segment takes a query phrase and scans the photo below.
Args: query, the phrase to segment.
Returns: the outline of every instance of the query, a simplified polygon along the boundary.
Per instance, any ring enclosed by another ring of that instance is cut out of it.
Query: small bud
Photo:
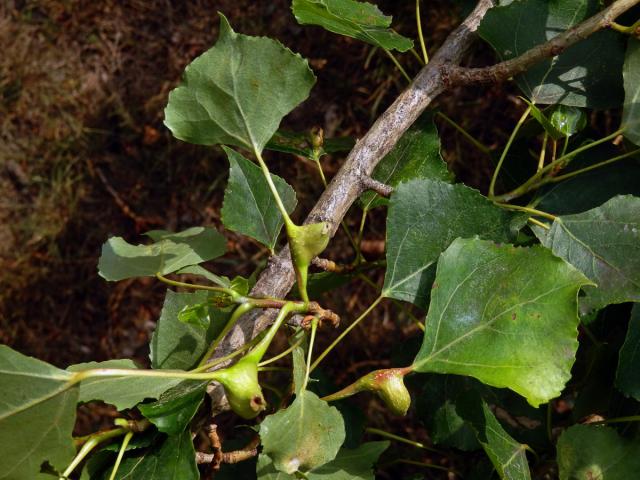
[[[223,386],[230,405],[233,411],[244,419],[250,419],[254,418],[262,411],[266,409],[266,402],[263,396],[261,388],[258,381],[258,367],[256,362],[252,359],[243,358],[236,364],[226,369],[219,371],[219,375],[215,377]]]

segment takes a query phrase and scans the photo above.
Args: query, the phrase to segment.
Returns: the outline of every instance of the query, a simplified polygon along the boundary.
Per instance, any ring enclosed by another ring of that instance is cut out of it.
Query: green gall
[[[215,380],[222,384],[225,390],[226,396],[233,411],[244,419],[250,419],[254,418],[262,411],[266,408],[266,402],[263,396],[261,388],[258,381],[258,365],[254,358],[245,357],[234,365],[217,373]]]
[[[403,381],[404,376],[407,372],[406,369],[386,369],[373,371],[359,380],[366,390],[374,391],[390,410],[394,415],[405,416],[411,403],[411,396]]]
[[[293,264],[295,268],[301,296],[304,301],[308,301],[306,290],[307,280],[307,274],[309,265],[314,258],[324,251],[327,246],[330,239],[330,225],[324,222],[300,226],[289,224],[286,227]]]

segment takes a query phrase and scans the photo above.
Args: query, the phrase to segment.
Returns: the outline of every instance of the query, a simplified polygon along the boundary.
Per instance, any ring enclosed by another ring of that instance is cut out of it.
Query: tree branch
[[[611,26],[616,18],[640,2],[640,0],[617,0],[607,8],[581,23],[558,35],[546,43],[538,45],[519,56],[488,67],[478,68],[465,68],[454,64],[445,65],[443,75],[448,85],[466,85],[474,83],[488,83],[501,82],[524,72],[534,65],[547,58],[557,56],[571,46],[587,38],[598,31]]]

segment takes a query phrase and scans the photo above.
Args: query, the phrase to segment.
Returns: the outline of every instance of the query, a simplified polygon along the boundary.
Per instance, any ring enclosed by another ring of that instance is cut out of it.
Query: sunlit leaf
[[[390,28],[392,18],[383,14],[376,6],[370,3],[351,0],[293,0],[292,9],[297,21],[302,24],[318,25],[332,32],[361,40],[370,44],[389,50],[397,50],[403,52],[409,50],[413,47],[413,41],[398,34]]]
[[[417,371],[455,374],[472,376],[489,385],[508,388],[524,396],[531,405],[536,406],[558,396],[569,378],[577,347],[577,295],[581,286],[590,283],[583,274],[542,247],[519,248],[476,239],[456,239],[440,258],[428,313],[423,344],[413,363]]]
[[[224,16],[220,14],[220,32],[217,44],[198,57],[186,67],[182,84],[171,92],[165,112],[165,123],[176,138],[195,144],[212,145],[216,144],[233,145],[253,150],[261,151],[277,130],[282,118],[307,97],[316,79],[305,60],[276,41],[265,37],[251,37],[234,32]]]

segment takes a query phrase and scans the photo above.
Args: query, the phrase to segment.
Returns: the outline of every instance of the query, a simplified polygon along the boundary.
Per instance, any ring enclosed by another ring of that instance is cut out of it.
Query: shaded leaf
[[[226,228],[251,237],[273,250],[284,221],[260,167],[233,150],[223,147],[228,157],[230,165],[229,180],[225,192],[222,210],[222,221]],[[276,175],[271,174],[272,179],[288,213],[293,211],[297,203],[295,191],[286,181]]]
[[[560,437],[557,444],[557,450],[560,480],[627,480],[636,477],[640,469],[640,442],[621,439],[613,428],[598,426],[574,425],[565,431]]]
[[[392,18],[383,14],[374,4],[352,0],[293,0],[292,9],[297,21],[301,24],[318,25],[332,32],[361,40],[365,42],[384,49],[404,52],[413,48],[413,41],[398,34],[390,28]]]
[[[208,382],[204,382],[184,381],[163,393],[156,402],[138,405],[138,408],[143,415],[153,423],[157,427],[159,431],[172,435],[180,434],[186,429],[197,411],[203,400]]]
[[[489,385],[508,388],[524,396],[531,405],[536,406],[558,396],[569,378],[577,347],[577,294],[581,286],[590,282],[580,272],[542,247],[518,248],[508,245],[502,246],[475,238],[455,240],[440,258],[427,319],[423,344],[414,362],[417,371],[455,374],[472,376]]]
[[[617,388],[625,394],[634,398],[640,401],[640,370],[640,307],[637,303],[633,308],[625,341],[620,351],[615,383]]]
[[[194,227],[176,234],[157,230],[147,233],[155,242],[148,245],[134,245],[130,244],[120,237],[112,237],[103,245],[98,267],[100,276],[110,281],[116,281],[134,277],[147,276],[155,276],[157,272],[165,275],[179,270],[187,266],[201,263],[223,255],[226,250],[226,242],[223,236],[214,229],[203,227]]]
[[[549,232],[541,232],[536,229],[536,234],[544,245],[552,250],[554,254],[566,260],[580,270],[597,285],[584,287],[586,296],[580,299],[580,311],[584,314],[611,304],[633,301],[640,301],[640,198],[627,195],[615,197],[599,207],[580,214],[557,217]]]
[[[263,447],[263,454],[268,455],[277,470],[290,474],[298,471],[305,472],[325,464],[335,458],[345,438],[345,430],[342,418],[337,409],[328,405],[311,392],[302,390],[290,406],[272,415],[267,416],[260,426],[260,435]]]
[[[579,108],[560,104],[553,107],[550,116],[550,121],[554,128],[565,137],[569,137],[577,133],[585,128],[587,124],[587,117],[583,110]]]
[[[436,127],[430,114],[425,114],[418,119],[403,135],[391,151],[381,161],[372,172],[372,178],[393,187],[397,187],[400,183],[419,178],[426,178],[448,182],[453,180],[453,175],[448,171],[447,166],[440,154],[440,141]],[[371,191],[367,191],[361,195],[360,200],[363,209],[368,210],[379,206],[388,204],[388,200]]]
[[[39,360],[21,354],[4,345],[0,345],[0,382],[2,393],[0,402],[0,479],[15,480],[27,479],[45,480],[53,477],[40,473],[41,465],[46,461],[61,472],[75,455],[75,447],[72,439],[78,395],[78,386],[70,387],[69,382],[71,374]]]
[[[195,452],[189,430],[180,434],[161,439],[150,449],[141,454],[127,457],[123,460],[114,480],[199,480],[200,476],[195,461]],[[112,469],[107,469],[101,479],[105,480],[109,478]]]
[[[390,442],[386,441],[365,443],[354,449],[341,449],[334,460],[318,468],[306,473],[306,479],[311,480],[374,480],[373,467],[381,454],[388,448]],[[259,455],[257,474],[259,480],[277,480],[294,479],[297,477],[276,470],[270,458],[266,455]]]
[[[561,104],[580,107],[599,108],[617,107],[622,103],[622,83],[619,73],[623,65],[624,53],[623,38],[614,32],[608,30],[598,32],[586,39],[570,47],[559,55],[538,63],[516,78],[517,84],[532,102],[539,104]],[[495,7],[488,11],[478,30],[482,38],[492,45],[501,59],[505,60],[517,57],[532,48],[547,41],[571,27],[594,15],[600,8],[600,0],[567,0],[551,2],[547,0],[521,0],[512,2],[507,5]]]
[[[148,398],[157,399],[162,393],[178,384],[182,381],[177,378],[143,377],[121,376],[123,377],[107,376],[89,378],[80,382],[79,402],[87,402],[98,400],[114,405],[119,410],[130,408]],[[138,366],[130,359],[120,359],[101,362],[90,362],[71,365],[66,369],[70,372],[78,372],[95,369],[116,369],[139,370]]]
[[[624,133],[625,137],[637,145],[640,145],[640,40],[633,37],[629,36],[623,72],[625,95],[622,124],[626,129]]]
[[[176,369],[187,370],[194,367],[211,343],[222,330],[227,323],[230,313],[210,306],[206,306],[207,314],[210,319],[208,327],[205,331],[199,326],[181,322],[179,318],[180,313],[186,308],[208,304],[209,295],[206,291],[186,292],[177,293],[168,289],[162,310],[150,343],[150,356],[152,368],[161,369]]]
[[[445,250],[455,238],[478,235],[484,238],[502,242],[508,241],[511,237],[511,222],[517,216],[495,206],[477,191],[460,184],[454,185],[427,179],[416,179],[399,185],[392,196],[387,221],[386,257],[387,267],[382,295],[386,297],[410,302],[425,309],[433,281],[433,269],[429,268],[435,264],[441,252]]]
[[[316,79],[305,60],[276,41],[265,37],[253,37],[235,33],[224,16],[220,14],[220,32],[217,44],[198,57],[186,67],[182,84],[171,92],[165,112],[165,124],[178,139],[192,143],[206,145],[220,144],[237,146],[260,152],[278,129],[281,119],[306,98]]]
[[[459,398],[457,404],[457,410],[460,414],[473,428],[476,432],[477,438],[502,479],[513,480],[527,480],[531,478],[528,462],[526,456],[526,446],[517,442],[508,434],[497,420],[484,400],[475,391]]]

